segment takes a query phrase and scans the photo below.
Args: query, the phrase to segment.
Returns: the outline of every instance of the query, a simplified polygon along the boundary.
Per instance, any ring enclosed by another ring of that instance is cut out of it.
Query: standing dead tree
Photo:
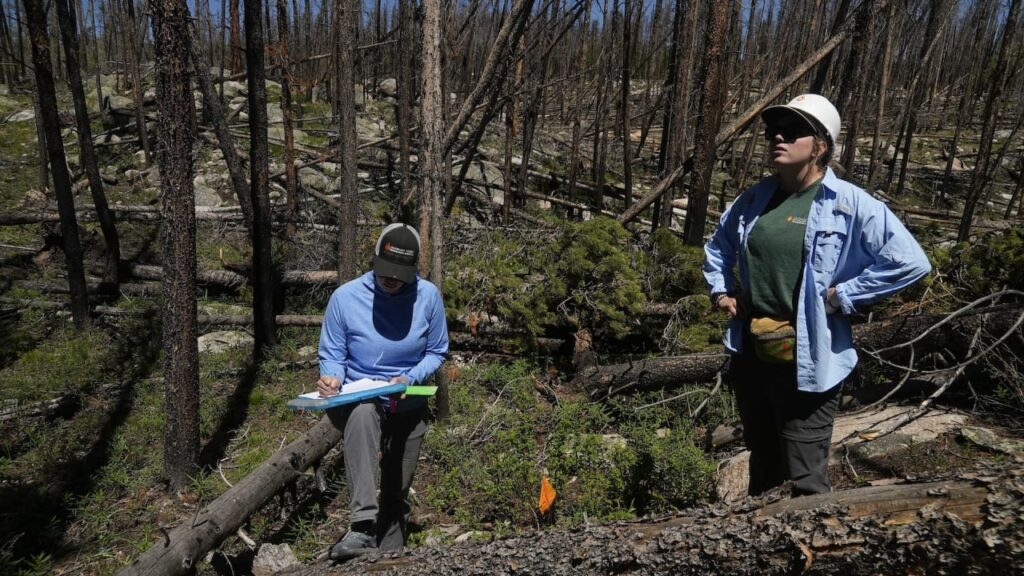
[[[212,124],[219,148],[224,159],[232,186],[245,220],[246,227],[251,235],[253,226],[253,205],[248,183],[227,121],[225,117],[221,101],[213,86],[209,71],[204,62],[198,39],[191,25],[188,29],[189,39],[189,55],[195,71],[197,82],[202,95],[205,114]]]
[[[250,192],[253,211],[253,274],[253,303],[255,331],[254,357],[259,359],[266,348],[276,343],[276,330],[274,310],[273,261],[271,246],[271,216],[268,185],[269,181],[265,69],[263,25],[261,12],[262,0],[244,0],[244,12],[246,43],[246,53],[250,139]]]
[[[164,217],[162,251],[164,262],[163,288],[164,292],[163,318],[164,374],[166,381],[164,452],[164,470],[174,490],[187,486],[195,472],[199,451],[199,371],[197,341],[198,333],[195,287],[196,283],[196,227],[194,203],[192,148],[195,138],[190,118],[194,117],[194,103],[189,81],[189,12],[184,0],[158,0],[153,3],[153,32],[156,43],[157,91],[160,107],[160,143],[159,164]]]
[[[39,113],[44,129],[43,139],[46,149],[60,216],[61,230],[72,308],[72,317],[77,328],[84,328],[88,322],[88,305],[83,260],[71,184],[61,132],[51,60],[47,19],[42,3],[35,0],[24,0],[25,16],[29,34],[39,109]]]
[[[113,215],[109,209],[100,174],[90,126],[85,94],[81,76],[79,34],[75,19],[75,11],[66,0],[54,0],[55,8],[65,54],[67,76],[74,107],[81,164],[87,175],[92,198],[104,238],[106,263],[104,271],[104,280],[109,283],[117,284],[119,276],[120,246],[118,234]]]
[[[767,106],[801,78],[823,58],[841,44],[855,28],[857,15],[860,10],[866,9],[867,3],[860,5],[832,37],[781,80],[770,88],[766,89],[761,97],[718,133],[713,142],[716,148],[735,136]],[[654,187],[630,209],[620,214],[618,221],[623,224],[631,222],[681,178],[693,165],[691,159],[680,166],[656,183]],[[873,7],[877,10],[883,10],[888,4],[890,0],[879,0]]]
[[[339,0],[335,2],[336,36],[336,98],[339,114],[339,135],[338,154],[340,161],[340,185],[338,255],[339,282],[343,283],[356,277],[356,213],[357,209],[356,194],[356,146],[357,142],[354,98],[355,82],[354,51],[358,12],[356,7],[348,0]]]
[[[999,99],[1005,86],[1008,54],[1016,33],[1020,16],[1021,0],[1011,0],[1003,30],[1002,38],[993,74],[993,82],[990,86],[985,105],[978,157],[958,231],[957,239],[961,242],[968,240],[977,205],[987,183],[996,118],[995,106]]]
[[[721,121],[725,81],[722,71],[728,18],[731,8],[731,2],[720,0],[708,10],[707,21],[709,44],[703,60],[700,76],[701,80],[700,113],[697,120],[695,137],[696,151],[683,236],[686,243],[693,246],[702,245],[704,241],[704,231],[711,186],[711,179],[716,158],[716,136]]]

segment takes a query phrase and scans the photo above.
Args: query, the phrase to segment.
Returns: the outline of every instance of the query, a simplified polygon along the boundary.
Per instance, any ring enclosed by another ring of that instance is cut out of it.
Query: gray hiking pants
[[[775,364],[762,362],[752,351],[752,345],[746,345],[748,353],[732,356],[730,374],[743,427],[744,441],[750,453],[748,494],[756,496],[788,480],[793,480],[792,491],[794,496],[829,492],[831,488],[828,472],[828,465],[834,417],[839,405],[841,384],[823,393],[804,392],[797,389],[795,363]]]
[[[402,413],[387,414],[376,399],[338,409],[332,419],[339,418],[343,431],[343,451],[348,484],[351,495],[350,522],[375,521],[378,545],[383,550],[400,550],[404,545],[408,531],[407,524],[410,508],[408,496],[424,435],[427,429],[424,419],[427,409],[421,408]],[[380,492],[378,504],[377,490],[379,486]]]

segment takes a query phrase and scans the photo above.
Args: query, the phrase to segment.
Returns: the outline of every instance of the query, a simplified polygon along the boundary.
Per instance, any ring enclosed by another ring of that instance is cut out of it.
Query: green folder
[[[437,386],[407,386],[404,394],[407,396],[434,396],[437,390]]]

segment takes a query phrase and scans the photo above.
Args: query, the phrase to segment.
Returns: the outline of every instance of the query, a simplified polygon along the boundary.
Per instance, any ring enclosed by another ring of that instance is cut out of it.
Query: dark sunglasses
[[[770,142],[775,140],[775,135],[781,135],[785,143],[791,143],[802,137],[815,135],[815,131],[811,126],[801,123],[792,123],[782,126],[773,126],[769,125],[765,127],[764,136],[766,140]]]

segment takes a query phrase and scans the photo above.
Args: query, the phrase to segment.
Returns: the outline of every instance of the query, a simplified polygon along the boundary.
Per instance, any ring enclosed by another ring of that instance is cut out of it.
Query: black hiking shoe
[[[332,546],[329,553],[329,557],[332,561],[339,562],[345,561],[363,554],[377,550],[376,538],[369,534],[351,528],[342,539]]]

